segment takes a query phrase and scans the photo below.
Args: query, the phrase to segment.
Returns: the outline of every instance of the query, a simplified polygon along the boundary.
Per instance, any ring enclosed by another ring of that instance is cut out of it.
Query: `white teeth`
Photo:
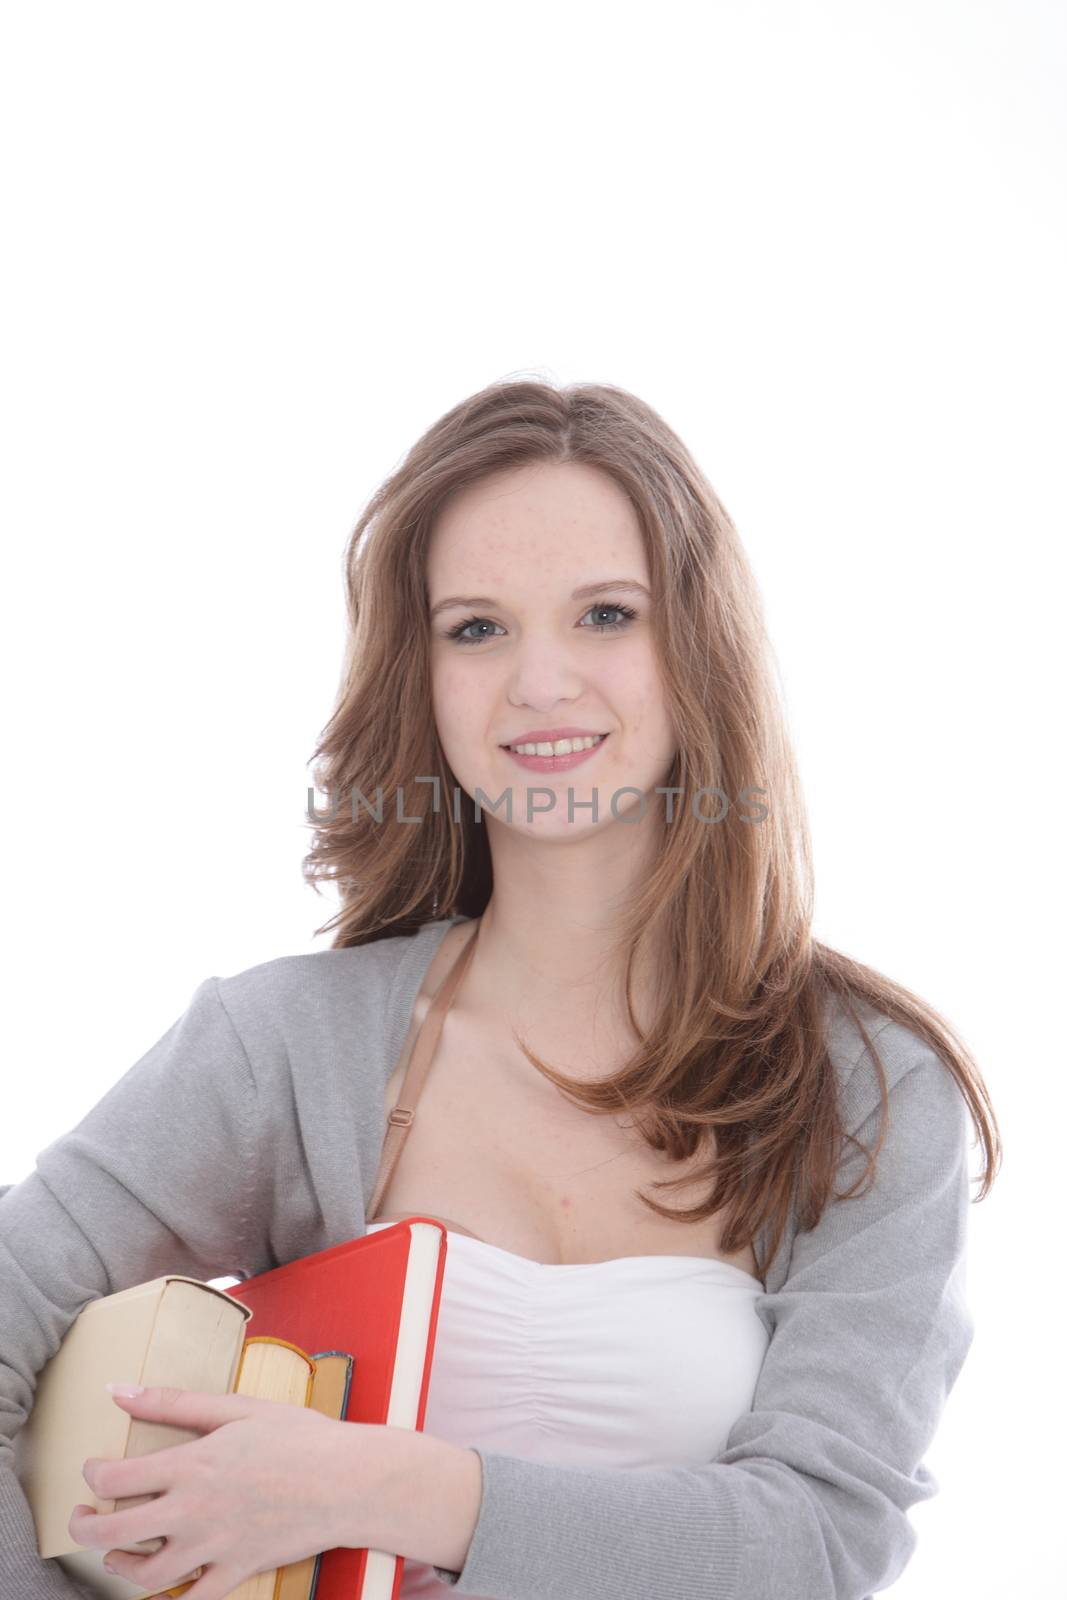
[[[572,753],[579,750],[591,748],[600,742],[607,735],[600,735],[569,739],[562,739],[557,741],[514,745],[509,747],[516,753],[543,756],[556,756]]]

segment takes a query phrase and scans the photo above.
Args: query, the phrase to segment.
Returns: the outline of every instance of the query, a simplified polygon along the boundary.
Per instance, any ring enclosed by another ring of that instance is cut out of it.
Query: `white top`
[[[634,1256],[584,1264],[542,1264],[450,1229],[423,1430],[466,1448],[477,1444],[523,1458],[572,1465],[653,1467],[705,1465],[725,1448],[729,1429],[750,1406],[770,1336],[755,1312],[755,1300],[766,1291],[760,1280],[723,1260],[677,1255]],[[406,1559],[400,1600],[412,1600],[447,1589],[429,1565]],[[368,1232],[397,1224],[371,1222]]]

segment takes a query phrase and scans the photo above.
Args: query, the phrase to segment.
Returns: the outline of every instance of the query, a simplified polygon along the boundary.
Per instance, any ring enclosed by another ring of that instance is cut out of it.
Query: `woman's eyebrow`
[[[651,599],[649,591],[644,585],[634,580],[616,580],[610,579],[583,585],[573,591],[570,598],[576,600],[595,597],[604,590],[621,591],[639,593]],[[431,609],[429,614],[431,618],[441,611],[451,607],[477,605],[498,606],[502,603],[492,597],[482,596],[451,596],[437,602]]]

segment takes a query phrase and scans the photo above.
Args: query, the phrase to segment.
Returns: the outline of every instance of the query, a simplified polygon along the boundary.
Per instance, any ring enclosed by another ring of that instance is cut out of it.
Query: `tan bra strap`
[[[414,1119],[416,1103],[428,1072],[441,1031],[445,1015],[470,961],[481,923],[476,919],[473,932],[452,964],[432,1000],[415,1039],[396,1105],[390,1110],[378,1177],[367,1215],[367,1223],[375,1219],[382,1197],[398,1160],[404,1139]]]

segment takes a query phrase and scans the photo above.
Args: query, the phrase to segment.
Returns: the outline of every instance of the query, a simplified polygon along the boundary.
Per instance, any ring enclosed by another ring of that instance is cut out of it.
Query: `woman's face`
[[[507,471],[458,493],[441,513],[432,532],[427,561],[434,715],[443,750],[459,785],[482,804],[486,824],[500,823],[540,837],[567,836],[618,825],[618,817],[646,815],[663,819],[665,798],[651,791],[668,780],[676,745],[664,699],[650,621],[650,581],[639,523],[627,497],[608,475],[586,464],[545,462]],[[574,765],[522,764],[504,745],[544,741],[554,730],[571,728],[608,736]]]

